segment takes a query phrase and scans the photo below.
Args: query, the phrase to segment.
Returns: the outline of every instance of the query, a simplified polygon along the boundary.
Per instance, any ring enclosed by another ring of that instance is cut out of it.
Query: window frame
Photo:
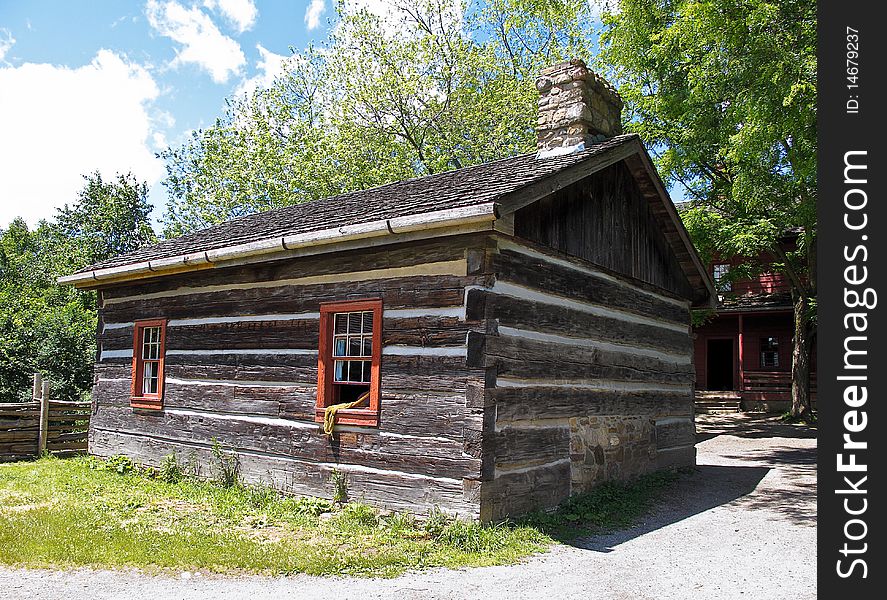
[[[730,263],[722,262],[717,262],[712,264],[712,275],[717,291],[722,292],[732,292],[732,281],[728,280],[724,280],[730,271],[732,266]]]
[[[370,396],[369,407],[339,410],[336,414],[336,424],[371,426],[379,426],[381,380],[380,380],[382,345],[382,324],[383,304],[381,298],[359,300],[320,303],[320,314],[318,356],[318,376],[315,415],[315,422],[323,422],[326,407],[334,403],[335,384],[333,380],[334,372],[333,342],[334,332],[334,315],[340,313],[372,311],[373,315],[371,370],[369,385]]]
[[[765,336],[759,339],[759,369],[780,369],[780,342],[778,336]],[[765,364],[765,354],[771,354],[774,359],[774,364]],[[770,345],[770,340],[773,340],[773,346]]]
[[[163,408],[163,401],[165,370],[165,334],[167,319],[153,319],[151,320],[139,320],[134,323],[133,344],[132,377],[130,404],[132,408],[159,410]],[[143,377],[145,360],[142,355],[143,339],[144,330],[155,327],[159,329],[160,336],[158,354],[158,380],[156,393],[144,393],[143,387]]]

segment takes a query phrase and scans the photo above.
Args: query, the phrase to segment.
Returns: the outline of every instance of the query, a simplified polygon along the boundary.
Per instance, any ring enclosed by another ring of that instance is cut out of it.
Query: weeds
[[[330,474],[330,481],[333,487],[333,502],[337,504],[343,504],[348,502],[348,485],[347,476],[342,472],[334,468]]]
[[[179,463],[178,459],[175,453],[172,453],[165,456],[161,464],[158,475],[159,479],[166,483],[175,484],[183,480],[185,475],[183,468]]]
[[[227,453],[223,451],[220,444],[216,438],[212,438],[212,443],[211,452],[216,462],[214,479],[219,486],[223,488],[231,488],[239,485],[240,481],[239,470],[240,468],[239,459],[235,453]]]

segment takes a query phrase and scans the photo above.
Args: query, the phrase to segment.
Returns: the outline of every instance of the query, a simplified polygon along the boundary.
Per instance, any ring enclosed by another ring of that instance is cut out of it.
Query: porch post
[[[744,391],[744,331],[743,316],[740,312],[738,316],[738,355],[739,377],[739,389],[740,393]]]

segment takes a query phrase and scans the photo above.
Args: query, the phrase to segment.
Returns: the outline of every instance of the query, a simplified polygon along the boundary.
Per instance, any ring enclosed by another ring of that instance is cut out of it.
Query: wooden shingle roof
[[[583,152],[538,160],[532,153],[433,175],[398,182],[241,217],[94,264],[79,271],[83,272],[211,250],[268,238],[309,232],[442,210],[494,202],[514,192],[572,166],[619,147],[638,138],[634,133],[614,137],[598,143]]]
[[[444,226],[496,221],[579,180],[622,160],[629,169],[693,290],[693,305],[703,306],[716,297],[711,279],[704,268],[644,147],[636,134],[624,134],[597,142],[582,150],[564,155],[541,158],[528,154],[350,193],[242,217],[91,265],[58,281],[88,288],[108,282],[228,264],[236,258],[250,256],[250,262],[279,259],[283,253],[308,245],[334,250],[335,243],[421,230],[429,237],[445,234]]]

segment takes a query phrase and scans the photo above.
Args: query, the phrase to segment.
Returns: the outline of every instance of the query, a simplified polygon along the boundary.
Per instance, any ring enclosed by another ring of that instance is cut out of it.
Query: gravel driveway
[[[458,570],[435,569],[387,580],[299,576],[271,578],[246,576],[231,578],[184,573],[179,576],[151,576],[132,571],[43,571],[0,568],[0,599],[39,599],[88,598],[92,600],[281,599],[469,598],[487,600],[535,598],[658,599],[715,598],[719,599],[815,599],[816,527],[816,432],[767,419],[732,415],[698,417],[698,471],[682,479],[655,511],[634,528],[606,536],[598,536],[536,556],[519,565]]]

